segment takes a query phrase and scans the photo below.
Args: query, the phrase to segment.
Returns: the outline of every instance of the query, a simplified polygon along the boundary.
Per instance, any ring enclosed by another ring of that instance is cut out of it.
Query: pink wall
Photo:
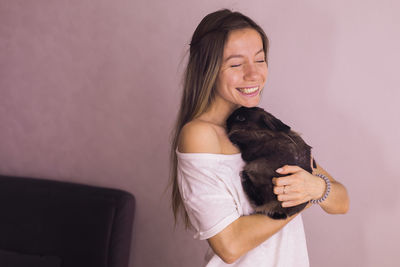
[[[131,266],[200,266],[207,243],[193,240],[180,226],[174,231],[172,217],[169,207],[169,191],[164,192],[168,177],[168,148],[169,132],[177,110],[183,61],[190,37],[196,25],[205,14],[225,6],[244,12],[261,24],[271,39],[270,74],[261,105],[297,129],[314,148],[314,152],[319,162],[349,189],[352,210],[345,216],[325,215],[317,206],[305,212],[304,217],[312,266],[397,266],[400,216],[399,175],[400,121],[399,94],[400,30],[399,3],[393,0],[371,1],[346,0],[330,1],[277,1],[267,0],[250,1],[130,1],[126,0],[110,1],[47,1],[43,0],[29,1],[0,1],[0,173],[41,177],[120,188],[132,192],[137,198],[137,213],[134,230]]]

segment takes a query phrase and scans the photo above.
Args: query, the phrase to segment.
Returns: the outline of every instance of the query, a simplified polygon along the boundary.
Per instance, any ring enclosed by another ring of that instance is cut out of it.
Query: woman
[[[207,254],[207,266],[261,266],[309,266],[307,250],[302,221],[300,213],[283,220],[274,220],[265,215],[254,213],[242,189],[239,173],[244,164],[239,149],[228,140],[225,129],[225,121],[232,111],[241,106],[250,107],[258,105],[268,72],[267,62],[268,40],[262,29],[249,18],[237,12],[222,10],[207,15],[198,26],[193,35],[190,46],[190,54],[185,76],[184,89],[172,144],[172,203],[175,220],[181,212],[187,227],[191,227],[196,231],[195,238],[206,239],[211,248]],[[318,165],[314,168],[313,174],[322,174],[330,179],[325,181],[319,177],[311,174],[296,166],[284,166],[276,171],[287,176],[273,179],[275,193],[285,208],[312,200],[321,200],[319,204],[327,213],[347,213],[349,202],[345,187],[331,177],[327,172]],[[330,190],[328,197],[326,189],[330,181]]]

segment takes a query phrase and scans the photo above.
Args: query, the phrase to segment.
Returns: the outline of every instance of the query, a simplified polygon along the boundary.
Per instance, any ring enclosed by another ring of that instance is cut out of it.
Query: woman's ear
[[[265,125],[270,129],[274,131],[281,131],[287,133],[289,132],[291,128],[280,120],[275,117],[271,114],[267,112],[263,112],[263,114],[262,119]]]

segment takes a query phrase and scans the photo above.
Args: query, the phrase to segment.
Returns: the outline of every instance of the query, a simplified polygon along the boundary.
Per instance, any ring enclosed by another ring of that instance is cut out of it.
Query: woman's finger
[[[287,185],[291,185],[289,184],[293,183],[293,177],[289,176],[284,176],[286,177],[273,178],[272,181],[275,186],[279,186],[282,187]]]
[[[274,194],[278,195],[283,194],[287,194],[291,191],[288,190],[290,190],[288,185],[284,185],[286,186],[275,186],[273,189]]]
[[[282,186],[275,186],[273,189],[274,194],[279,195],[279,194],[283,194],[284,192],[284,187]]]
[[[292,165],[284,165],[286,166],[282,166],[282,167],[277,169],[276,172],[280,174],[289,174],[298,172],[302,170],[304,170],[298,166]]]
[[[300,199],[302,197],[298,194],[296,193],[293,193],[289,194],[281,194],[277,195],[278,202],[279,201],[283,202],[288,201],[296,201]]]

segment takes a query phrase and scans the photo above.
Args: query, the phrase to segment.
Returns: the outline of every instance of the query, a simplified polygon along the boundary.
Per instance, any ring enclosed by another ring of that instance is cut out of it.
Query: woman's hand
[[[273,178],[272,181],[274,185],[274,192],[277,196],[277,199],[282,202],[282,207],[290,207],[298,205],[302,203],[307,202],[313,199],[317,199],[321,198],[324,194],[326,189],[326,184],[324,180],[312,174],[297,166],[286,165],[276,170],[277,173],[288,176],[277,178]]]

